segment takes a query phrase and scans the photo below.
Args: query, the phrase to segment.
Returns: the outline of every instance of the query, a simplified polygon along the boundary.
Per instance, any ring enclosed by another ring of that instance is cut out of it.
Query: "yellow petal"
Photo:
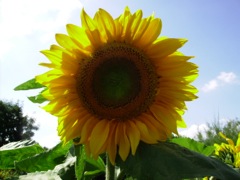
[[[86,29],[92,30],[91,31],[96,29],[96,27],[95,23],[91,17],[89,16],[88,15],[84,10],[84,8],[81,13],[81,20],[82,26]]]
[[[237,141],[236,145],[240,147],[240,134],[239,132]]]
[[[45,55],[52,63],[58,66],[62,65],[61,64],[62,58],[61,60],[62,56],[62,51],[54,50],[56,51],[52,50],[44,50],[40,52]]]
[[[152,138],[156,140],[156,142],[159,138],[160,140],[160,136],[158,130],[157,128],[156,130],[156,127],[152,125],[152,122],[151,124],[150,119],[142,118],[141,117],[141,122],[145,124],[148,130],[148,132]]]
[[[131,36],[131,30],[130,32],[131,26],[134,20],[129,8],[127,7],[126,6],[124,13],[117,19],[119,23],[122,27],[121,31],[122,37],[121,41],[123,41],[127,42],[131,41],[130,34]]]
[[[117,146],[115,142],[115,135],[116,131],[117,123],[116,121],[112,121],[111,123],[110,121],[110,127],[111,127],[110,131],[107,145],[106,150],[108,153],[109,158],[110,162],[114,165],[115,164],[115,160],[117,151]]]
[[[167,56],[173,53],[179,48],[183,46],[187,41],[186,39],[182,39],[168,38],[161,39],[163,38],[160,39],[150,46],[149,47],[147,51],[148,55],[153,58],[162,58]]]
[[[67,133],[66,137],[67,136],[70,135],[72,131],[72,127],[77,127],[77,131],[79,134],[79,138],[81,134],[80,135],[83,126],[87,121],[88,118],[89,120],[90,115],[85,113],[87,112],[83,110],[81,113],[74,111],[70,111],[75,114],[68,114],[67,116],[58,118],[58,132],[59,134],[63,134]],[[79,118],[80,117],[82,118]]]
[[[219,135],[225,139],[229,144],[230,146],[235,147],[234,143],[231,139],[226,137],[222,132],[219,132]]]
[[[99,47],[105,42],[101,40],[103,39],[102,38],[100,32],[96,29],[92,31],[91,31],[87,29],[86,32],[86,33],[88,37],[91,42],[92,46],[92,49],[95,50]]]
[[[98,122],[98,120],[94,119],[96,118],[92,116],[91,118],[90,116],[90,118],[85,121],[87,121],[82,128],[81,135],[80,143],[82,144],[86,143],[89,139],[93,129],[94,129],[95,126]]]
[[[58,43],[60,45],[65,48],[69,50],[72,49],[78,49],[78,46],[74,43],[70,37],[64,34],[56,34],[55,36],[56,40]]]
[[[129,154],[130,148],[130,144],[126,134],[126,125],[127,124],[123,123],[123,128],[121,130],[122,133],[121,136],[119,143],[119,154],[122,160],[125,161],[127,157]]]
[[[82,45],[82,47],[86,47],[90,45],[90,42],[85,32],[85,29],[82,28],[78,26],[72,24],[68,24],[67,27],[67,31],[70,36],[76,40],[74,41]]]
[[[126,133],[128,138],[131,145],[131,150],[133,156],[136,152],[140,139],[140,133],[136,125],[132,121],[128,121],[127,123],[126,121],[127,126]]]
[[[102,120],[98,122],[94,128],[91,134],[90,144],[90,148],[93,155],[94,156],[98,156],[101,149],[106,142],[109,134],[109,121],[105,120]]]
[[[170,111],[165,108],[162,107],[155,104],[153,104],[150,108],[151,111],[158,121],[162,122],[165,126],[165,127],[169,128],[172,132],[177,134],[177,131],[176,120],[171,117],[172,116]]]
[[[137,45],[138,45],[137,42],[139,42],[139,41],[142,37],[147,29],[149,25],[149,24],[153,17],[151,15],[150,17],[142,19],[135,34],[133,38],[134,43]]]
[[[133,41],[134,43],[134,39],[140,24],[142,17],[142,12],[143,11],[139,10],[137,11],[133,14],[133,16],[134,20],[131,26],[131,33]]]
[[[138,46],[139,47],[141,47],[143,49],[148,46],[156,40],[156,39],[159,35],[161,31],[161,25],[162,27],[161,20],[158,18],[154,19],[151,19],[149,23],[146,28],[146,29],[143,33],[143,35],[138,38],[140,38],[139,41],[135,42]]]
[[[100,32],[104,34],[102,35],[105,36],[106,42],[113,41],[113,36],[114,38],[116,34],[116,30],[114,21],[112,17],[109,13],[102,9],[98,9],[100,10],[95,14],[94,20],[97,22],[97,26]]]
[[[166,127],[164,125],[151,115],[149,114],[144,113],[142,114],[143,118],[147,119],[153,126],[157,128],[158,132],[159,138],[158,140],[160,141],[164,141],[169,138],[172,134],[172,132],[168,131]]]
[[[149,132],[149,131],[146,125],[140,121],[138,120],[136,120],[134,121],[136,125],[139,130],[141,136],[141,140],[142,140],[147,143],[152,144],[157,143],[157,140],[150,135]]]
[[[116,127],[115,140],[115,144],[119,144],[119,143],[122,133],[123,126],[122,128],[123,124],[123,122],[119,121],[121,122],[118,122],[116,126],[118,127]]]

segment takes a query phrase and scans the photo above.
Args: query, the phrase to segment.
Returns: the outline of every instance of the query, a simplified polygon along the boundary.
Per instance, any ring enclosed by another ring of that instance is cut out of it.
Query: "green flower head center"
[[[155,97],[158,84],[158,77],[152,63],[144,53],[135,47],[125,43],[110,43],[97,50],[87,59],[83,60],[83,64],[79,70],[79,74],[77,78],[77,91],[85,108],[90,112],[99,118],[124,120],[135,117],[146,111],[153,102]]]
[[[93,80],[93,87],[96,98],[100,102],[105,106],[114,108],[124,106],[136,97],[140,91],[140,81],[141,79],[138,70],[133,62],[123,57],[123,58],[119,57],[115,57],[104,62],[96,69]]]

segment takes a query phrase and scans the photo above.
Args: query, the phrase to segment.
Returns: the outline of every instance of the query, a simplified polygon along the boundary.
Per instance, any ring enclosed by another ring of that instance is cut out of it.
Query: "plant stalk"
[[[111,164],[110,160],[108,156],[108,154],[106,160],[107,160],[106,163],[106,180],[115,180],[115,166]]]

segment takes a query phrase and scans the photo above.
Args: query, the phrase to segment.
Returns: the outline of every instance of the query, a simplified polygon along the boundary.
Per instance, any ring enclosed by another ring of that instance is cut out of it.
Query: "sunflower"
[[[151,144],[167,140],[173,133],[178,134],[177,127],[186,127],[182,115],[186,109],[185,101],[190,101],[196,98],[196,88],[189,84],[198,76],[197,66],[189,61],[193,56],[186,56],[177,51],[188,40],[174,38],[158,37],[162,28],[161,20],[153,15],[143,19],[141,10],[131,13],[127,6],[123,13],[115,20],[109,13],[101,8],[92,19],[83,9],[81,15],[81,27],[69,23],[66,27],[68,35],[56,34],[56,40],[59,45],[52,45],[50,49],[41,51],[51,62],[39,64],[52,69],[47,72],[36,77],[37,81],[48,88],[41,94],[50,102],[43,108],[48,112],[58,117],[58,132],[62,141],[66,142],[75,138],[80,137],[79,144],[84,144],[89,155],[97,158],[99,154],[107,152],[111,163],[115,163],[116,153],[125,161],[130,152],[134,155],[140,141]]]
[[[217,144],[216,143],[214,144],[215,148],[215,155],[224,162],[231,165],[236,168],[240,168],[240,133],[238,134],[238,138],[236,144],[236,146],[234,143],[232,139],[228,138],[222,133],[221,132],[218,134],[228,142],[228,144],[225,143]]]

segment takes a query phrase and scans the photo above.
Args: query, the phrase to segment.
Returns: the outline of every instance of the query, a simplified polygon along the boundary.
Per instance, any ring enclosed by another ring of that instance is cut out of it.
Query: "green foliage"
[[[74,166],[76,159],[70,152],[73,143],[70,142],[65,145],[61,143],[57,145],[53,148],[47,151],[46,151],[38,144],[33,141],[21,141],[19,142],[10,143],[0,148],[0,175],[2,175],[4,180],[7,177],[15,177],[18,172],[22,172],[19,175],[23,173],[28,173],[27,175],[23,175],[18,178],[21,179],[36,179],[40,178],[51,179],[75,179]],[[6,169],[10,169],[7,172]]]
[[[223,180],[226,179],[240,179],[240,174],[235,171],[230,167],[218,160],[213,158],[208,157],[173,143],[167,142],[154,145],[145,144],[141,142],[134,157],[131,154],[124,163],[118,156],[117,163],[129,178],[130,176],[139,180],[152,179],[178,180],[183,179],[209,176],[213,176]]]
[[[189,138],[185,138],[179,137],[181,138],[174,138],[169,141],[172,142],[182,146],[191,150],[207,156],[208,156],[212,155],[215,149],[215,147],[213,146],[206,146],[205,144],[201,143]]]
[[[25,175],[20,176],[19,179],[24,179],[22,180],[29,179],[51,179],[58,180],[56,179],[63,180],[72,180],[76,179],[74,171],[74,166],[76,158],[74,157],[70,154],[68,154],[68,155],[64,162],[55,166],[56,167],[52,170],[42,171],[38,171],[30,173],[28,173]]]
[[[73,147],[72,142],[70,142],[64,145],[60,143],[51,149],[49,150],[45,150],[38,144],[33,141],[22,141],[18,142],[10,143],[0,148],[0,176],[3,180],[7,177],[12,177],[20,176],[16,179],[55,179],[72,180],[76,179],[75,174],[76,153],[78,153],[77,159],[80,160],[76,165],[79,173],[83,175],[81,179],[88,180],[100,177],[100,176],[104,175],[105,169],[105,164],[101,157],[96,160],[92,158],[87,156],[85,152],[84,146],[81,145]],[[25,176],[20,174],[25,173]]]
[[[213,176],[222,180],[233,179],[240,179],[240,174],[220,161],[206,156],[211,154],[213,150],[212,146],[207,146],[188,138],[175,138],[168,142],[163,142],[153,145],[146,144],[142,142],[140,144],[135,155],[130,155],[124,163],[119,156],[117,156],[116,163],[120,169],[120,173],[117,179],[127,179],[131,180],[136,179],[140,180],[151,179],[177,180],[191,178],[201,178],[207,176]],[[72,146],[71,141],[65,145],[59,144],[47,151],[37,144],[32,141],[24,141],[7,144],[0,149],[0,175],[7,177],[8,176],[16,177],[16,172],[26,173],[23,175],[19,175],[18,179],[55,179],[72,180],[76,179],[75,174],[75,169],[78,180],[105,179],[105,166],[104,159],[107,158],[103,155],[97,159],[87,156],[85,150],[84,145],[78,145]],[[4,171],[2,170],[11,168],[10,172]]]
[[[215,121],[211,124],[208,123],[207,125],[208,129],[203,132],[198,132],[196,136],[196,139],[201,142],[202,142],[207,145],[212,145],[215,143],[220,144],[224,141],[223,140],[219,135],[219,132],[221,132],[234,141],[235,144],[238,138],[238,134],[240,131],[240,121],[236,118],[237,119],[227,121],[226,124],[222,125],[221,125],[219,121]],[[204,133],[207,136],[205,137],[204,138]]]
[[[75,152],[77,157],[75,169],[77,178],[80,179],[89,180],[104,173],[105,171],[105,164],[101,157],[99,157],[96,160],[86,155],[85,149],[83,145],[76,145],[75,148]]]
[[[65,145],[64,145],[61,143],[60,143],[51,149],[49,150],[32,157],[27,158],[21,161],[15,163],[15,167],[18,171],[19,170],[26,172],[45,171],[54,169],[55,166],[59,164],[63,163],[69,150],[72,145],[72,143],[70,142]]]
[[[4,102],[0,100],[0,146],[1,146],[8,143],[25,139],[31,139],[31,138],[34,134],[33,130],[38,130],[38,127],[34,125],[36,120],[27,116],[23,116],[22,107],[17,103],[15,104],[7,102]]]
[[[14,88],[14,90],[18,91],[19,90],[25,90],[36,89],[46,87],[36,82],[35,78],[32,79],[27,81],[21,84]]]
[[[16,170],[10,169],[3,169],[5,170],[1,169],[0,170],[0,180],[11,179],[11,180],[16,179],[18,179],[19,174]]]
[[[43,88],[43,91],[41,91],[38,95],[34,96],[32,96],[28,97],[29,100],[34,103],[42,103],[48,100],[42,96],[41,93],[45,90],[46,90],[46,87],[38,83],[37,83],[35,78],[32,79],[27,81],[14,88],[14,90],[18,91],[21,90],[29,90]]]
[[[48,100],[41,95],[43,94],[39,94],[35,96],[32,96],[28,97],[29,100],[34,103],[42,103]]]
[[[0,148],[0,169],[11,169],[15,168],[15,163],[16,161],[20,161],[24,159],[35,155],[44,151],[44,149],[38,144],[33,141],[29,140],[24,140],[26,141],[13,142],[5,145]]]

